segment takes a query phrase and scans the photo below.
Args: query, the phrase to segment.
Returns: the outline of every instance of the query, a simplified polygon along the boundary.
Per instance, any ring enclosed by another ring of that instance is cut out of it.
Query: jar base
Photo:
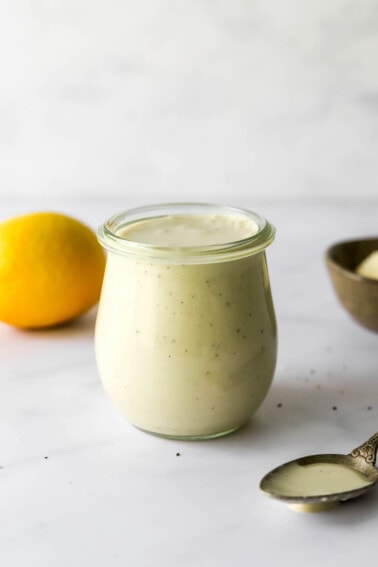
[[[235,432],[245,425],[245,422],[235,427],[219,432],[215,433],[203,434],[183,435],[177,434],[166,434],[147,430],[137,426],[133,426],[139,430],[150,435],[166,439],[186,441],[202,441],[214,439],[226,436],[231,434]]]

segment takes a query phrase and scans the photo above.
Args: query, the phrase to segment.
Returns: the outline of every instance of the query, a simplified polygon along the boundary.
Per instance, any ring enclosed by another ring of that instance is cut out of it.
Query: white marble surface
[[[244,429],[229,437],[207,442],[182,442],[159,439],[134,429],[115,412],[106,398],[96,372],[93,347],[94,311],[68,327],[42,332],[21,332],[4,325],[0,327],[0,564],[9,567],[95,567],[133,567],[218,567],[264,565],[365,565],[373,562],[378,509],[378,493],[376,487],[363,497],[323,514],[298,514],[258,492],[259,479],[277,464],[304,454],[333,451],[347,453],[378,430],[377,335],[360,328],[346,315],[335,299],[323,261],[325,248],[336,240],[354,236],[375,234],[378,202],[250,201],[230,203],[249,206],[277,225],[277,240],[267,252],[279,327],[280,346],[277,370],[271,391],[254,418]],[[50,205],[79,217],[95,227],[111,214],[132,204],[125,199],[101,202],[47,201]],[[16,201],[1,208],[2,218],[25,209],[25,203]]]
[[[0,5],[0,195],[134,195],[154,201],[196,199],[211,200],[252,197],[293,196],[374,196],[378,182],[377,149],[378,113],[378,16],[376,0],[191,0],[111,0],[3,0]]]

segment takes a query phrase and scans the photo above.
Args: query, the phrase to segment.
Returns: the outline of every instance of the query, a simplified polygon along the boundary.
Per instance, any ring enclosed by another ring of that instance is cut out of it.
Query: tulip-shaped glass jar
[[[203,204],[171,204],[138,208],[114,216],[99,229],[99,238],[107,253],[107,263],[97,318],[95,338],[98,371],[109,398],[125,417],[138,428],[157,435],[173,438],[198,439],[216,437],[231,433],[246,423],[264,399],[272,382],[276,361],[277,342],[276,323],[264,249],[274,240],[274,227],[255,213],[236,208]]]

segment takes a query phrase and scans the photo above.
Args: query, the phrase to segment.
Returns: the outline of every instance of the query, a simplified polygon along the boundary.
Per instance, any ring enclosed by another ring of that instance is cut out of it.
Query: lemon
[[[358,266],[356,270],[358,274],[368,278],[378,280],[378,249],[366,257]]]
[[[0,321],[22,328],[32,328],[53,326],[74,319],[89,310],[99,299],[105,263],[105,255],[93,231],[81,222],[63,214],[52,212],[38,212],[8,219],[0,224]]]

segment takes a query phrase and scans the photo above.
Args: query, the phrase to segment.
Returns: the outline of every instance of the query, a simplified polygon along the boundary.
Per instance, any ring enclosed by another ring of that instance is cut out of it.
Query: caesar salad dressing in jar
[[[95,336],[97,365],[102,382],[111,401],[132,424],[148,432],[173,438],[209,438],[224,435],[241,427],[261,404],[270,386],[275,368],[277,343],[275,318],[264,249],[274,240],[274,229],[268,222],[251,212],[229,207],[198,204],[146,206],[116,215],[99,229],[99,239],[108,253],[107,264],[97,318]]]

